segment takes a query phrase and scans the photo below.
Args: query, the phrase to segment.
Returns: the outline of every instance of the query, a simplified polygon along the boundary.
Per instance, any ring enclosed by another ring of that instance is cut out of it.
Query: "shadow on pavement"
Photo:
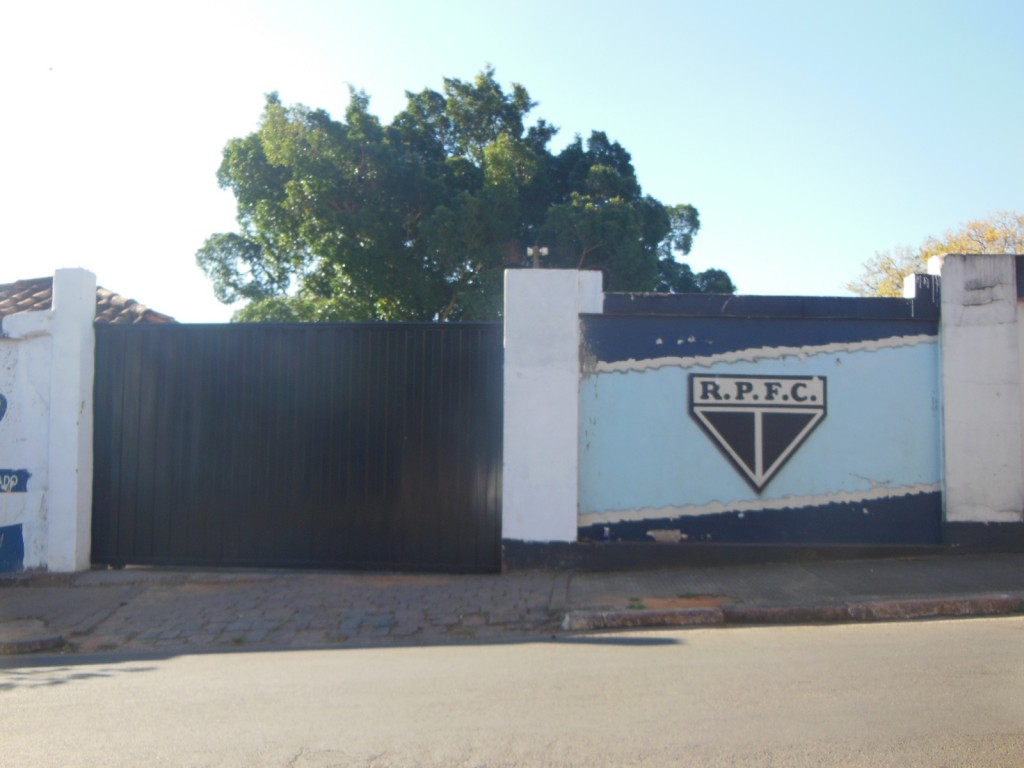
[[[584,635],[559,635],[514,639],[487,639],[474,642],[365,644],[346,644],[342,646],[298,647],[271,647],[180,649],[164,651],[116,651],[93,653],[33,654],[0,656],[0,692],[17,688],[56,686],[82,680],[112,676],[116,674],[155,671],[157,666],[145,666],[149,662],[159,662],[189,656],[230,655],[259,653],[268,654],[324,652],[335,653],[371,650],[386,652],[420,650],[442,647],[473,647],[503,645],[619,646],[625,648],[686,645],[682,639],[659,636],[627,636],[609,633]],[[83,667],[100,667],[87,671],[75,671]]]
[[[563,645],[591,645],[637,647],[644,647],[678,645],[685,645],[684,641],[677,638],[657,637],[628,637],[611,635],[563,636],[545,642]]]
[[[18,689],[28,689],[59,686],[81,681],[112,677],[116,675],[155,671],[155,666],[139,666],[137,661],[128,662],[106,659],[100,668],[87,671],[82,671],[75,668],[86,663],[84,659],[50,658],[36,658],[26,659],[22,656],[16,664],[14,659],[0,659],[0,692]]]

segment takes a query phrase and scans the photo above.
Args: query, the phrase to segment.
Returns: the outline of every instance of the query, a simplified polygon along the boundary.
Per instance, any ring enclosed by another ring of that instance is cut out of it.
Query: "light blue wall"
[[[835,500],[854,501],[861,496],[907,493],[926,487],[936,490],[940,481],[940,401],[937,341],[917,337],[903,346],[796,354],[753,361],[698,364],[697,358],[673,360],[660,367],[594,372],[584,376],[581,393],[580,525],[708,512],[709,505],[748,509],[781,508],[790,500],[797,506],[823,505]],[[759,495],[754,491],[690,415],[688,408],[688,374],[771,375],[825,376],[827,380],[827,416]]]

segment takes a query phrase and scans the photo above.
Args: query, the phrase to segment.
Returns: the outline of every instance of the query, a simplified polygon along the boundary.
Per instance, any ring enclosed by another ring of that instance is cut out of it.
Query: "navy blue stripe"
[[[791,509],[738,512],[614,523],[609,525],[610,541],[655,541],[647,533],[652,530],[678,530],[686,536],[684,543],[853,544],[897,544],[930,545],[941,543],[941,493],[935,492],[886,499]],[[605,524],[580,526],[578,533],[580,541],[603,541]]]
[[[667,294],[607,293],[604,299],[604,314],[642,315],[655,314],[685,316],[725,316],[750,318],[773,317],[778,318],[884,320],[913,319],[937,319],[939,314],[939,279],[932,276],[918,275],[916,283],[916,299],[888,298],[778,296],[703,294]]]
[[[628,316],[584,315],[582,319],[586,355],[599,362],[617,362],[631,359],[650,360],[667,357],[692,357],[714,355],[754,348],[817,346],[836,343],[854,343],[900,336],[937,335],[937,323],[933,320],[839,320],[782,318],[690,317],[648,315]]]

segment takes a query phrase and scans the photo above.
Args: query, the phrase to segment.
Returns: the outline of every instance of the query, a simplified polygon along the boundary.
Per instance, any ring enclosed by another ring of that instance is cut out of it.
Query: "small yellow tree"
[[[957,230],[950,230],[941,238],[928,237],[917,249],[903,246],[878,253],[863,265],[864,269],[860,277],[846,284],[846,289],[860,296],[901,296],[904,277],[917,271],[924,271],[929,257],[951,253],[1001,253],[1024,254],[1024,214],[1003,211],[983,219],[970,221]]]

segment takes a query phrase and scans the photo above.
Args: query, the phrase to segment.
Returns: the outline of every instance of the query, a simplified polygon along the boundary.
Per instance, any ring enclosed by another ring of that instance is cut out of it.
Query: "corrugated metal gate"
[[[237,325],[96,326],[95,463],[92,560],[97,564],[163,564],[417,569],[451,571],[496,571],[500,565],[502,429],[502,329],[497,324]]]

